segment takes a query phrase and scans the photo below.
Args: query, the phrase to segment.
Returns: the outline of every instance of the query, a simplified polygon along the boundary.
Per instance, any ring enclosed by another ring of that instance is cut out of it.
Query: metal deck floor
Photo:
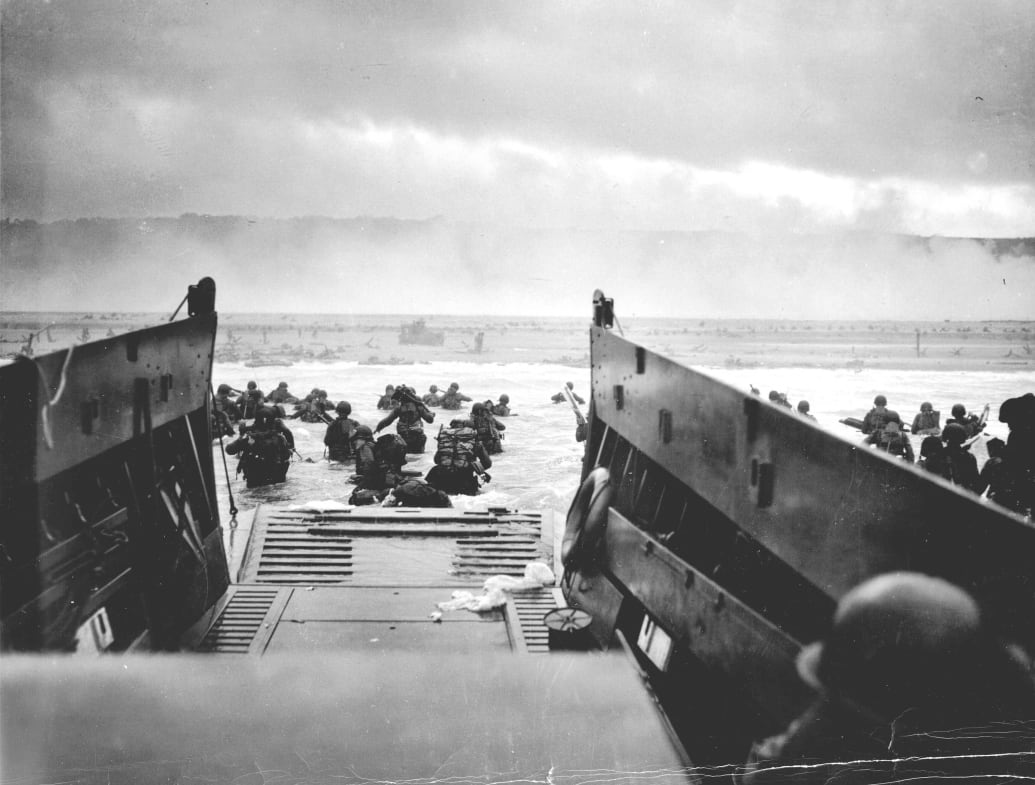
[[[549,635],[541,620],[551,610],[565,604],[557,586],[510,593],[506,606],[483,614],[464,610],[437,612],[437,603],[449,601],[456,590],[481,594],[485,578],[496,575],[522,576],[529,561],[544,561],[557,575],[555,537],[551,515],[494,510],[482,512],[366,507],[320,512],[265,506],[256,510],[237,579],[219,605],[208,630],[194,631],[194,648],[206,652],[256,655],[305,651],[344,651],[372,653],[394,651],[467,654],[481,651],[547,653]]]

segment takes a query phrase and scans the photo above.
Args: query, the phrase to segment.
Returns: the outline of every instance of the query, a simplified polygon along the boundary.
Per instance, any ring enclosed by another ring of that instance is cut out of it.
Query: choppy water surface
[[[294,394],[306,394],[312,387],[326,388],[332,401],[348,400],[353,406],[352,418],[373,428],[386,413],[375,408],[386,384],[408,384],[423,395],[433,383],[444,389],[454,380],[473,400],[497,400],[501,393],[510,394],[513,416],[500,420],[506,425],[503,455],[493,456],[492,480],[478,497],[454,497],[455,507],[467,509],[501,506],[531,510],[565,510],[576,488],[581,467],[582,445],[574,441],[576,419],[568,404],[553,404],[549,399],[569,379],[584,398],[588,397],[588,371],[549,364],[482,364],[457,362],[398,366],[374,366],[351,363],[297,364],[291,367],[254,369],[235,364],[217,364],[214,370],[216,384],[225,382],[241,389],[252,378],[267,392],[285,380]],[[313,463],[295,458],[284,484],[247,490],[242,478],[234,478],[237,457],[227,456],[236,505],[243,510],[267,502],[296,504],[320,500],[346,501],[355,486],[347,481],[355,468],[324,460],[324,425],[289,420],[299,454]],[[410,456],[408,467],[426,472],[432,465],[435,433],[453,417],[465,417],[470,405],[459,411],[434,409],[435,423],[425,426],[429,439],[427,451],[423,456]],[[224,482],[220,482],[221,513],[225,518],[228,505]],[[223,471],[218,443],[214,449],[218,475]]]
[[[575,418],[568,404],[553,404],[549,398],[569,379],[585,399],[589,393],[589,370],[548,364],[442,362],[416,365],[374,366],[351,363],[299,364],[285,368],[249,368],[236,364],[216,364],[214,381],[242,388],[252,378],[267,392],[281,381],[287,381],[294,394],[304,394],[315,385],[327,390],[332,400],[349,400],[356,420],[373,428],[385,413],[376,410],[376,402],[386,384],[410,384],[422,395],[432,383],[443,389],[455,380],[474,400],[497,399],[500,393],[509,393],[514,416],[506,418],[505,453],[494,457],[492,480],[478,497],[459,497],[454,504],[465,509],[493,506],[565,512],[577,486],[581,465],[582,445],[574,441]],[[944,372],[823,370],[811,368],[747,369],[701,368],[705,372],[746,392],[754,384],[765,397],[771,388],[787,393],[792,403],[807,398],[820,425],[847,438],[858,439],[858,433],[837,423],[841,417],[864,415],[876,394],[883,393],[908,424],[924,400],[931,400],[946,421],[953,403],[960,402],[977,412],[988,402],[992,405],[988,434],[1006,436],[1006,428],[996,420],[1000,401],[1035,389],[1035,379],[1029,374],[990,372],[948,373]],[[246,490],[243,479],[234,477],[236,458],[228,458],[236,505],[243,510],[268,502],[297,504],[317,500],[345,501],[354,487],[347,480],[353,468],[325,461],[323,441],[324,425],[289,421],[299,454],[313,463],[295,459],[284,484]],[[430,469],[434,433],[452,417],[466,415],[467,408],[455,413],[435,408],[436,422],[428,426],[429,446],[427,454],[412,458],[409,468]],[[229,508],[225,488],[221,490],[221,515]],[[980,462],[986,456],[980,441],[973,448]],[[222,459],[215,445],[217,472],[221,473]]]

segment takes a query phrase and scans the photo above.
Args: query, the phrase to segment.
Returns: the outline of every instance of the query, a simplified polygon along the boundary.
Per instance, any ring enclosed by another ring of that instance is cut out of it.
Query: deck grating
[[[199,646],[199,651],[215,653],[247,653],[266,616],[277,597],[278,589],[250,586],[238,586],[217,620],[209,630]]]

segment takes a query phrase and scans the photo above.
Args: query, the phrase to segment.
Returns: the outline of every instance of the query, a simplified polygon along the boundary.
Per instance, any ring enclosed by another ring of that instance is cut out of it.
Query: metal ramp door
[[[485,578],[496,575],[522,576],[529,561],[542,561],[554,568],[553,526],[550,515],[495,510],[474,512],[401,508],[356,508],[324,512],[265,507],[257,509],[235,590],[199,646],[202,650],[223,653],[275,653],[305,650],[472,652],[485,649],[535,653],[547,652],[547,632],[541,617],[564,602],[554,586],[511,594],[506,606],[484,614],[463,610],[438,612],[435,604],[450,600],[456,590],[480,595]]]

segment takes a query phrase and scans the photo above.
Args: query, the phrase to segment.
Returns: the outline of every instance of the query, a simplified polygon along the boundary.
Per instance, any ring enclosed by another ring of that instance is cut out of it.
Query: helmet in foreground
[[[1031,679],[1023,677],[1023,667],[1008,647],[1000,643],[984,629],[978,603],[966,591],[942,579],[913,572],[894,572],[873,577],[846,593],[837,606],[831,631],[826,641],[805,647],[798,658],[798,672],[805,682],[827,697],[889,720],[908,710],[934,713],[997,711],[998,705],[1031,698]]]

